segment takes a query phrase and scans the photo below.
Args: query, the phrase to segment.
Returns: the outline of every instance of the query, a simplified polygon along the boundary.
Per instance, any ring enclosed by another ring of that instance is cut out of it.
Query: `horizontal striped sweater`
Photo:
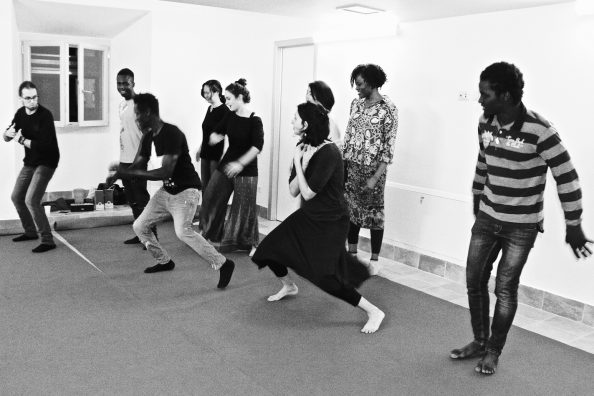
[[[543,201],[546,179],[547,169],[550,168],[556,182],[558,193],[564,213],[566,225],[577,225],[581,224],[582,204],[582,196],[577,173],[571,162],[570,157],[554,127],[537,113],[527,110],[522,103],[520,115],[511,128],[503,129],[496,118],[481,116],[478,127],[479,151],[472,191],[476,195],[480,195],[479,211],[487,215],[498,222],[516,225],[527,225],[541,224],[543,220]]]

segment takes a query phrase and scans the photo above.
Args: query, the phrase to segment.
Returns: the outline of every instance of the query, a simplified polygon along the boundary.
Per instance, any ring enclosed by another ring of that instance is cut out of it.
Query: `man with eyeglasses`
[[[24,164],[17,178],[11,197],[21,221],[24,230],[23,234],[13,238],[13,242],[18,242],[38,239],[38,230],[41,237],[41,244],[33,249],[33,253],[40,253],[55,249],[55,245],[49,222],[41,203],[47,186],[57,167],[60,157],[53,117],[50,111],[38,103],[38,95],[36,87],[31,81],[25,81],[19,85],[18,92],[23,105],[16,113],[9,127],[5,130],[3,137],[6,142],[13,141],[24,146],[25,155],[23,160]]]

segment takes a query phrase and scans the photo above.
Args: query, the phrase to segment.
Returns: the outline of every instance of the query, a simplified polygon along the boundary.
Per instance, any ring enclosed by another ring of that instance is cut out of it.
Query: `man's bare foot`
[[[486,375],[490,375],[494,374],[497,368],[499,355],[492,351],[487,351],[483,358],[480,360],[475,368],[476,372]]]
[[[382,322],[385,317],[385,313],[378,308],[376,308],[368,312],[368,320],[364,327],[361,330],[362,333],[371,334],[376,332],[379,328]]]
[[[287,296],[292,296],[298,294],[298,288],[294,283],[290,285],[284,285],[283,283],[283,286],[279,292],[273,295],[269,296],[267,300],[271,302],[280,300]]]
[[[462,359],[466,359],[480,357],[484,356],[486,350],[485,346],[475,340],[465,346],[461,348],[452,350],[450,353],[450,358],[455,360]]]

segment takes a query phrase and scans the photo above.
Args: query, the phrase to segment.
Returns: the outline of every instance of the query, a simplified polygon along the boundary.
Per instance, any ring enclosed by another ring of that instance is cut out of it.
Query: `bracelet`
[[[24,136],[20,136],[22,137],[19,137],[18,142],[19,144],[24,145],[24,143],[26,139]]]

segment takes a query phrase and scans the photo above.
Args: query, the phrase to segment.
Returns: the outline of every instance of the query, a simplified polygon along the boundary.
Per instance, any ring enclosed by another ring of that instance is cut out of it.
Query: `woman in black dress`
[[[224,140],[214,145],[209,145],[210,135],[216,125],[222,120],[229,109],[225,104],[225,99],[222,93],[222,87],[219,81],[215,80],[208,80],[202,85],[201,92],[202,97],[210,104],[203,121],[202,125],[203,137],[201,146],[196,155],[196,162],[201,161],[201,178],[203,191],[205,190],[222,157],[224,146]]]
[[[367,267],[345,251],[345,245],[349,224],[348,212],[344,197],[343,176],[343,164],[340,151],[328,138],[329,126],[327,111],[321,106],[311,103],[298,104],[293,123],[294,132],[302,137],[295,151],[290,179],[290,191],[293,196],[301,195],[302,205],[275,229],[261,242],[252,259],[261,268],[268,266],[282,282],[282,287],[279,292],[269,297],[267,301],[277,301],[289,295],[297,295],[298,289],[288,273],[287,266],[328,293],[366,312],[369,319],[362,329],[362,333],[373,333],[377,331],[385,315],[382,311],[360,295],[355,288],[370,276]]]

